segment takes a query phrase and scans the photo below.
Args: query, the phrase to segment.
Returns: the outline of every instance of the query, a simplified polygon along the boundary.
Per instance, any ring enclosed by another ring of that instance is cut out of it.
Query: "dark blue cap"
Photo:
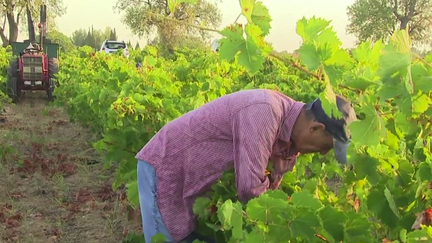
[[[322,103],[319,98],[308,104],[306,109],[311,111],[314,115],[316,120],[321,123],[325,125],[327,131],[333,136],[334,144],[334,151],[336,159],[339,163],[345,164],[347,161],[347,152],[349,145],[351,141],[351,136],[348,127],[349,124],[357,119],[357,117],[352,103],[345,98],[339,95],[336,95],[336,101],[338,109],[342,114],[342,118],[336,118],[332,115],[331,117],[327,115],[322,107]]]

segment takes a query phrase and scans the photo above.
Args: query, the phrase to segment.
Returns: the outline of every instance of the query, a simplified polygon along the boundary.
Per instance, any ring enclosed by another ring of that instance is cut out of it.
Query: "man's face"
[[[307,128],[302,134],[302,135],[295,145],[298,152],[302,154],[315,153],[319,153],[323,155],[327,154],[333,147],[333,137],[329,132],[325,130],[325,126],[321,123],[313,121]]]

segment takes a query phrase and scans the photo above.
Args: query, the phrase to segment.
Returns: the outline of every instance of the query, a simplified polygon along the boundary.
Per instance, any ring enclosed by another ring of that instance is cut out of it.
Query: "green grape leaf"
[[[364,106],[359,110],[365,114],[365,119],[352,122],[349,126],[349,130],[350,130],[353,142],[358,145],[365,146],[373,146],[377,145],[380,141],[380,136],[385,129],[385,125],[383,120],[377,115],[375,110],[373,106],[369,105],[368,106]]]
[[[319,54],[316,48],[313,44],[309,43],[306,43],[301,46],[298,51],[300,61],[306,66],[308,70],[313,71],[317,70],[320,66],[321,64],[320,59],[321,59]]]
[[[411,67],[411,73],[414,87],[416,91],[422,91],[423,93],[427,93],[431,91],[432,91],[432,75],[431,75],[429,70],[428,69],[424,64],[420,63],[413,63]]]
[[[221,33],[225,38],[220,39],[220,55],[221,59],[224,59],[228,61],[232,61],[240,49],[242,49],[245,43],[245,40],[243,36],[243,29],[242,25],[238,24],[234,24],[224,28],[221,32]]]
[[[242,239],[244,238],[243,229],[243,217],[242,212],[243,214],[242,205],[238,202],[236,202],[233,206],[233,208],[235,212],[234,216],[231,221],[231,225],[233,226],[232,231],[232,238],[237,239]]]
[[[394,115],[394,123],[397,134],[399,137],[403,138],[416,132],[417,128],[417,124],[415,122],[407,120],[407,116],[404,114],[400,112],[399,112]]]
[[[386,198],[385,193],[385,188],[379,187],[372,189],[369,194],[367,200],[367,205],[368,209],[376,215],[381,221],[383,223],[390,227],[395,227],[398,221],[398,215],[395,214],[392,209],[388,201],[387,200],[383,200],[381,199]]]
[[[320,222],[316,212],[310,211],[308,209],[304,208],[299,208],[293,219],[292,218],[290,226],[291,232],[294,237],[304,237],[312,241],[315,237],[314,235],[316,227],[320,226]]]
[[[210,205],[211,204],[211,200],[208,198],[202,197],[200,197],[196,199],[193,205],[193,213],[197,215],[201,218],[207,218],[210,214],[210,213],[207,209]]]
[[[407,243],[416,243],[431,242],[432,240],[431,234],[424,229],[420,230],[418,230],[412,231],[407,234]]]
[[[330,21],[326,20],[322,18],[318,18],[314,17],[307,19],[304,17],[298,21],[297,20],[297,24],[296,33],[303,39],[303,44],[314,43],[318,43],[323,45],[329,43],[331,43],[334,47],[338,47],[342,44],[337,36],[335,30],[334,32],[330,26]]]
[[[259,197],[251,200],[247,203],[246,212],[250,219],[259,221],[263,222],[267,222],[270,217],[274,220],[278,218],[281,213],[285,211],[288,205],[288,201],[281,199],[277,199],[266,194],[264,194]]]
[[[264,36],[267,36],[269,33],[271,28],[270,24],[272,20],[269,14],[269,12],[267,8],[261,3],[263,2],[256,2],[253,10],[251,18],[253,23],[257,25],[262,31]]]
[[[384,193],[385,197],[386,198],[390,208],[395,215],[399,218],[401,218],[401,216],[395,202],[395,200],[392,194],[388,188],[387,187],[384,189]]]
[[[206,81],[205,80],[202,84],[201,91],[205,92],[209,90],[210,88],[210,83]]]
[[[151,243],[162,243],[166,242],[166,238],[165,235],[162,234],[162,233],[159,233],[155,234],[155,235],[151,237]]]
[[[265,194],[272,198],[277,199],[286,200],[288,195],[284,191],[280,190],[270,190],[265,193]]]
[[[345,228],[344,226],[346,219],[346,217],[344,213],[330,206],[326,206],[319,211],[319,216],[321,219],[324,230],[331,235],[336,242],[343,241],[344,237],[344,232]]]
[[[320,93],[319,97],[320,99],[322,104],[321,104],[324,111],[329,117],[332,117],[338,119],[342,118],[342,114],[339,110],[336,103],[336,96],[330,84],[327,81],[326,88],[324,91]]]
[[[256,0],[240,0],[241,10],[242,8],[242,14],[245,16],[248,21],[248,23],[252,23],[256,25],[261,29],[263,36],[265,36],[269,34],[270,30],[270,23],[272,20],[269,14],[268,8],[264,6],[260,1],[256,2]]]
[[[153,66],[152,67],[156,65],[157,61],[157,59],[151,56],[145,56],[144,59],[144,63],[149,66]]]
[[[391,77],[393,74],[399,71],[403,71],[406,72],[407,68],[410,66],[412,57],[410,53],[402,53],[396,52],[394,48],[389,45],[384,48],[384,52],[380,58],[379,63],[379,68],[377,73],[380,77],[385,78]]]
[[[381,55],[381,51],[383,47],[383,44],[381,40],[378,41],[372,44],[372,43],[368,41],[360,44],[352,51],[352,54],[355,60],[357,60],[360,64],[369,65],[373,67],[377,66]]]
[[[298,49],[299,57],[300,61],[305,64],[308,70],[313,71],[317,70],[321,65],[325,64],[325,66],[329,66],[333,65],[335,66],[346,65],[346,63],[342,64],[338,58],[344,58],[343,54],[342,54],[337,51],[338,55],[335,56],[334,49],[332,46],[326,44],[317,47],[317,46],[311,43],[305,43]],[[339,60],[335,62],[335,58]],[[344,60],[348,62],[350,61]]]
[[[375,85],[375,83],[369,80],[364,77],[360,77],[356,76],[354,77],[350,77],[345,80],[345,85],[352,88],[359,90],[364,91],[369,87],[372,85]]]
[[[418,166],[416,174],[416,178],[419,182],[428,181],[432,181],[432,169],[429,163],[425,162],[421,162]]]
[[[381,98],[380,99],[384,101],[385,100],[391,99],[397,96],[403,91],[401,86],[383,85],[378,89],[377,94],[377,96]]]
[[[262,66],[266,56],[270,51],[269,47],[265,43],[261,36],[262,32],[259,27],[253,24],[247,24],[244,31],[246,35],[246,40],[243,36],[243,28],[239,25],[232,25],[228,27],[221,31],[221,34],[226,37],[220,40],[221,45],[220,50],[220,58],[225,59],[229,61],[233,60],[236,54],[240,52],[238,56],[238,63],[248,69],[252,73],[259,71]]]
[[[354,155],[354,170],[356,173],[358,181],[359,180],[365,178],[373,185],[376,185],[379,181],[381,177],[378,171],[379,161],[375,158],[367,156],[361,155]]]
[[[418,93],[417,95],[413,96],[412,97],[412,110],[414,114],[421,114],[425,112],[429,108],[432,103],[432,102],[431,98],[427,95],[423,93]]]
[[[248,21],[248,22],[252,22],[251,18],[253,10],[256,0],[240,0],[241,11],[244,16],[245,16]]]
[[[323,67],[324,75],[326,75],[328,77],[329,81],[332,86],[336,87],[339,83],[344,82],[343,79],[344,74],[342,69],[337,67],[338,66],[330,66],[324,65]]]
[[[126,194],[129,202],[134,206],[136,207],[139,206],[139,202],[138,185],[136,180],[126,184],[127,192]]]
[[[395,51],[397,51],[399,53],[411,54],[412,41],[411,40],[408,33],[408,29],[403,29],[405,30],[398,30],[394,32],[390,39],[389,43],[394,47]]]
[[[322,206],[321,202],[318,199],[314,198],[312,194],[311,194],[307,191],[303,191],[299,192],[296,192],[292,194],[290,199],[289,202],[296,206],[301,207],[305,207],[313,210],[317,210],[321,208]]]
[[[407,240],[407,231],[406,229],[402,229],[400,232],[399,237],[400,238],[402,242],[406,242]]]
[[[267,235],[263,232],[257,227],[255,227],[250,233],[246,235],[245,243],[260,243],[265,242],[266,238]]]
[[[240,203],[240,202],[233,203],[229,198],[228,200],[223,203],[219,208],[217,212],[218,218],[221,223],[225,229],[230,230],[228,229],[232,229],[232,237],[238,239],[243,239],[244,235],[243,234],[243,222],[242,207]]]
[[[363,242],[365,243],[370,242],[374,242],[373,238],[371,235],[370,227],[371,225],[368,219],[363,218],[363,216],[352,211],[351,211],[346,214],[347,220],[345,224],[345,241],[343,242]]]
[[[337,50],[331,50],[331,54],[330,57],[323,63],[327,66],[332,66],[330,65],[341,67],[341,66],[346,67],[351,67],[351,66],[354,62],[354,60],[353,59],[345,49],[339,49]]]

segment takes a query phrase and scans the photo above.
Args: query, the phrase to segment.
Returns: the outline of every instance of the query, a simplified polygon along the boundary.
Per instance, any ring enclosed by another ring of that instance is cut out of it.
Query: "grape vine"
[[[59,105],[64,106],[71,118],[89,126],[101,136],[95,147],[106,156],[107,164],[118,166],[114,188],[126,184],[131,205],[138,206],[135,153],[166,123],[182,114],[218,97],[241,89],[260,88],[276,89],[298,100],[308,101],[320,96],[324,101],[326,111],[336,114],[334,93],[340,93],[352,100],[360,119],[350,126],[353,142],[349,150],[348,166],[340,167],[331,156],[305,155],[300,157],[293,171],[284,175],[281,190],[270,191],[244,205],[236,200],[235,180],[232,172],[227,172],[207,196],[197,199],[194,209],[199,218],[201,232],[215,236],[219,242],[417,242],[432,240],[430,226],[420,230],[412,230],[417,215],[430,207],[432,193],[429,185],[432,180],[431,127],[432,52],[423,59],[411,53],[411,42],[407,31],[395,32],[388,43],[379,42],[363,42],[350,52],[341,47],[341,42],[327,20],[315,17],[297,21],[297,33],[303,40],[298,52],[299,57],[285,57],[275,53],[265,39],[271,27],[271,17],[263,3],[252,0],[240,0],[241,13],[248,20],[246,25],[235,23],[218,32],[223,36],[219,53],[183,49],[175,51],[175,58],[164,58],[156,47],[148,46],[142,51],[133,51],[129,60],[119,55],[106,55],[100,52],[91,57],[89,49],[81,48],[74,53],[61,57],[60,86],[56,90]],[[142,58],[143,67],[137,71],[133,60]],[[169,1],[173,11],[180,1]]]
[[[9,101],[8,96],[7,98],[6,83],[7,79],[6,74],[7,69],[9,65],[9,61],[12,55],[11,53],[11,49],[9,48],[0,48],[0,98],[0,115],[2,112],[3,104]]]

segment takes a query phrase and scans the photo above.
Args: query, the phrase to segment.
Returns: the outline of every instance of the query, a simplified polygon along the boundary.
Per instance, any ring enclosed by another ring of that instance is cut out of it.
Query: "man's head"
[[[323,111],[321,100],[319,99],[305,105],[302,117],[296,123],[297,130],[293,138],[296,148],[299,152],[304,154],[311,153],[317,153],[326,154],[332,149],[334,149],[336,159],[341,163],[346,163],[347,151],[350,141],[351,136],[347,126],[353,121],[357,120],[353,106],[348,100],[341,96],[336,95],[336,101],[338,109],[342,114],[343,118],[338,118],[330,117]]]

